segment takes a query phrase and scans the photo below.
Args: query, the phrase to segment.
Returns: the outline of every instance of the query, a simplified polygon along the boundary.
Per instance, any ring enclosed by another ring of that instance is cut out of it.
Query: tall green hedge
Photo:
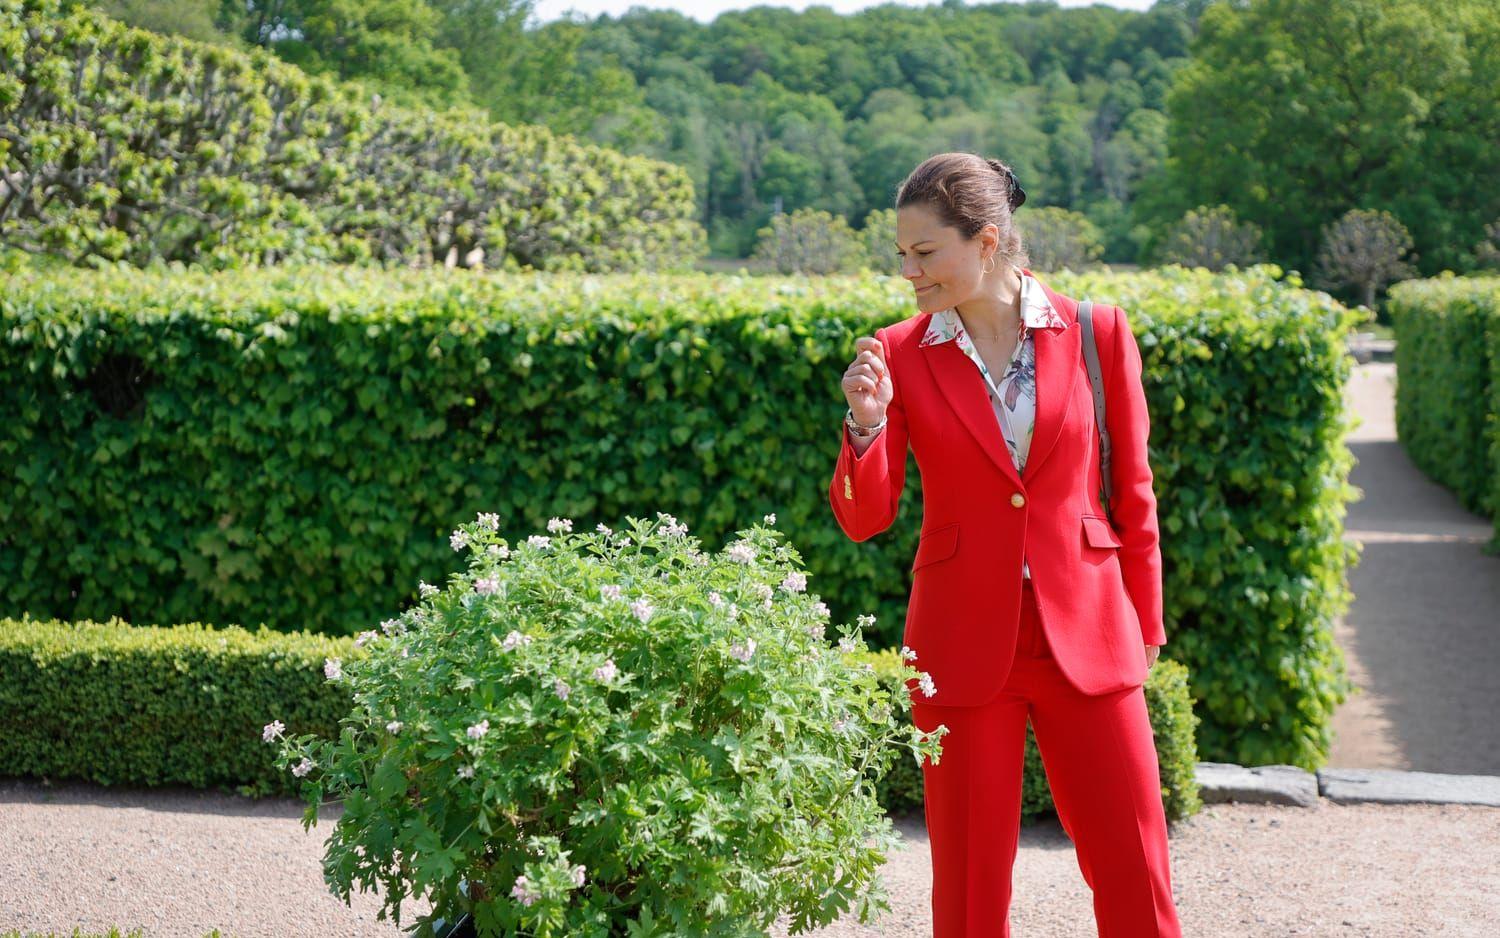
[[[436,584],[461,565],[446,547],[446,533],[481,510],[499,513],[501,537],[524,540],[557,515],[587,526],[666,510],[712,545],[768,512],[800,548],[813,584],[837,617],[875,613],[871,642],[899,643],[921,506],[919,473],[910,464],[905,506],[890,532],[856,544],[839,531],[826,502],[845,407],[838,386],[857,337],[913,313],[905,283],[893,278],[475,276],[471,271],[399,272],[311,267],[263,272],[161,274],[131,270],[63,275],[18,271],[0,304],[0,472],[13,486],[0,508],[0,611],[75,621],[120,616],[139,624],[206,621],[355,634],[413,602],[419,578]],[[1264,266],[1222,276],[1173,268],[1149,274],[1047,277],[1058,291],[1125,306],[1143,354],[1163,541],[1167,656],[1188,665],[1205,759],[1319,766],[1328,752],[1330,715],[1349,689],[1330,625],[1349,600],[1344,574],[1356,548],[1341,540],[1351,458],[1344,443],[1345,332],[1358,315]]]
[[[1396,426],[1398,439],[1416,467],[1452,491],[1467,509],[1493,518],[1497,531],[1487,550],[1500,552],[1500,277],[1457,277],[1449,276],[1400,282],[1390,289],[1388,307],[1396,334]]]
[[[116,618],[102,623],[0,619],[0,757],[0,775],[83,779],[105,785],[184,785],[234,791],[247,795],[296,795],[296,779],[274,768],[274,748],[262,740],[262,728],[276,718],[284,722],[288,737],[310,732],[329,739],[339,737],[341,719],[361,712],[343,684],[326,680],[322,667],[326,658],[349,660],[362,654],[351,639],[206,626],[198,622],[164,628],[133,626]],[[1183,666],[1164,660],[1154,667],[1145,687],[1167,816],[1179,820],[1201,808],[1195,776],[1194,719]],[[923,802],[921,767],[905,751],[876,783],[877,797],[889,813],[921,811]],[[1031,817],[1054,807],[1035,739],[1027,727],[1023,816]],[[894,689],[899,679],[900,657],[890,650],[851,654],[852,660],[869,662],[882,684]]]
[[[359,85],[309,75],[259,49],[248,53],[133,28],[65,0],[0,0],[0,242],[84,264],[123,260],[139,267],[160,259],[220,268],[307,259],[405,266],[464,264],[474,248],[483,248],[485,267],[556,270],[687,269],[706,249],[689,175],[673,164],[624,155],[534,126],[509,127],[467,108],[434,113],[379,103]]]

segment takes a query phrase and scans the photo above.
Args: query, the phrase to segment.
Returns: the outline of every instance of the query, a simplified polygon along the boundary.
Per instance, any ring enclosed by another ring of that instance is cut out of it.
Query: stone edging
[[[1230,763],[1198,762],[1194,770],[1203,803],[1236,802],[1279,804],[1307,807],[1316,805],[1320,797],[1339,804],[1368,803],[1405,804],[1417,803],[1468,804],[1500,807],[1500,776],[1444,774],[1382,769],[1325,769],[1312,773],[1293,765],[1242,766]]]

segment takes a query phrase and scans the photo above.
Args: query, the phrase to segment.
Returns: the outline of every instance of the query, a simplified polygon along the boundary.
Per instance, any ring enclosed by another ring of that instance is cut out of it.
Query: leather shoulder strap
[[[1092,301],[1085,300],[1080,303],[1078,317],[1083,330],[1083,350],[1092,388],[1096,423],[1098,427],[1100,443],[1102,493],[1101,502],[1108,516],[1112,497],[1111,462],[1111,443],[1106,424],[1106,398],[1092,315],[1093,309]]]

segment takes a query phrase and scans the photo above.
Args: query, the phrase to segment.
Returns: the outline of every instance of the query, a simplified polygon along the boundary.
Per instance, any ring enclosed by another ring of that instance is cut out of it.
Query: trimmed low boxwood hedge
[[[909,460],[903,508],[888,533],[854,544],[839,529],[826,502],[845,406],[838,384],[858,337],[913,313],[907,285],[897,277],[599,276],[480,276],[471,271],[390,271],[312,266],[248,272],[17,270],[0,302],[0,473],[11,486],[0,506],[0,612],[74,621],[120,617],[135,624],[205,621],[352,636],[413,603],[418,581],[440,582],[461,564],[446,544],[452,526],[483,511],[499,515],[499,536],[520,541],[560,516],[586,527],[667,511],[707,543],[721,542],[750,519],[774,512],[837,620],[873,613],[872,646],[898,647],[920,521],[921,473]],[[1332,714],[1350,690],[1331,624],[1350,602],[1344,571],[1359,549],[1342,538],[1352,460],[1345,442],[1346,332],[1361,316],[1270,265],[1220,274],[1171,268],[1139,273],[1043,276],[1059,292],[1123,305],[1142,353],[1162,539],[1166,644],[1161,655],[1186,665],[1203,758],[1245,764],[1288,763],[1316,770],[1327,758]]]
[[[349,660],[362,654],[351,639],[189,623],[172,627],[140,627],[121,621],[71,623],[28,619],[0,619],[0,623],[0,775],[81,779],[104,785],[185,785],[255,796],[297,794],[297,779],[273,767],[274,748],[261,739],[264,725],[279,718],[288,736],[310,733],[335,739],[340,718],[356,710],[344,684],[324,678],[325,658]],[[1164,802],[1170,819],[1183,818],[1201,808],[1195,779],[1194,718],[1183,665],[1160,659],[1145,686],[1158,752]],[[922,771],[905,749],[877,784],[877,796],[889,813],[922,811]],[[1053,809],[1043,769],[1029,726],[1022,814],[1027,817]],[[901,660],[894,650],[852,655],[872,664],[884,684],[896,688]]]
[[[1431,478],[1452,491],[1465,508],[1493,519],[1496,533],[1485,549],[1490,553],[1500,553],[1500,277],[1458,277],[1451,275],[1399,283],[1390,288],[1388,306],[1396,334],[1395,360],[1397,373],[1395,411],[1397,438],[1413,463]]]

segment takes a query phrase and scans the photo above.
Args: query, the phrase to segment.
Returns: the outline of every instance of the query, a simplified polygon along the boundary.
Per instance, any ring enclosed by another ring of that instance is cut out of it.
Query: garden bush
[[[648,503],[683,519],[705,538],[726,538],[747,518],[776,512],[837,619],[873,613],[872,644],[899,645],[920,518],[909,506],[881,538],[854,544],[839,529],[826,502],[845,410],[838,382],[858,336],[912,314],[908,286],[895,277],[482,276],[468,270],[383,272],[310,266],[267,272],[17,271],[0,310],[0,469],[12,487],[0,507],[0,610],[74,622],[116,616],[136,624],[206,622],[352,635],[412,603],[409,583],[439,581],[455,567],[442,542],[454,519],[492,510],[513,542],[557,515],[610,525]],[[1141,349],[1162,540],[1166,657],[1186,665],[1204,758],[1246,764],[1291,763],[1315,770],[1327,756],[1332,713],[1349,689],[1331,625],[1349,598],[1344,572],[1358,547],[1342,539],[1348,472],[1345,335],[1361,316],[1270,266],[1225,275],[1171,268],[1136,274],[1065,274],[1044,281],[1061,292],[1124,306]],[[920,468],[909,464],[904,502],[920,506]]]
[[[1496,533],[1485,549],[1500,554],[1500,277],[1458,277],[1450,276],[1404,281],[1391,287],[1387,306],[1396,334],[1395,362],[1397,371],[1395,414],[1397,436],[1411,461],[1432,479],[1452,491],[1465,508],[1493,519]]]

